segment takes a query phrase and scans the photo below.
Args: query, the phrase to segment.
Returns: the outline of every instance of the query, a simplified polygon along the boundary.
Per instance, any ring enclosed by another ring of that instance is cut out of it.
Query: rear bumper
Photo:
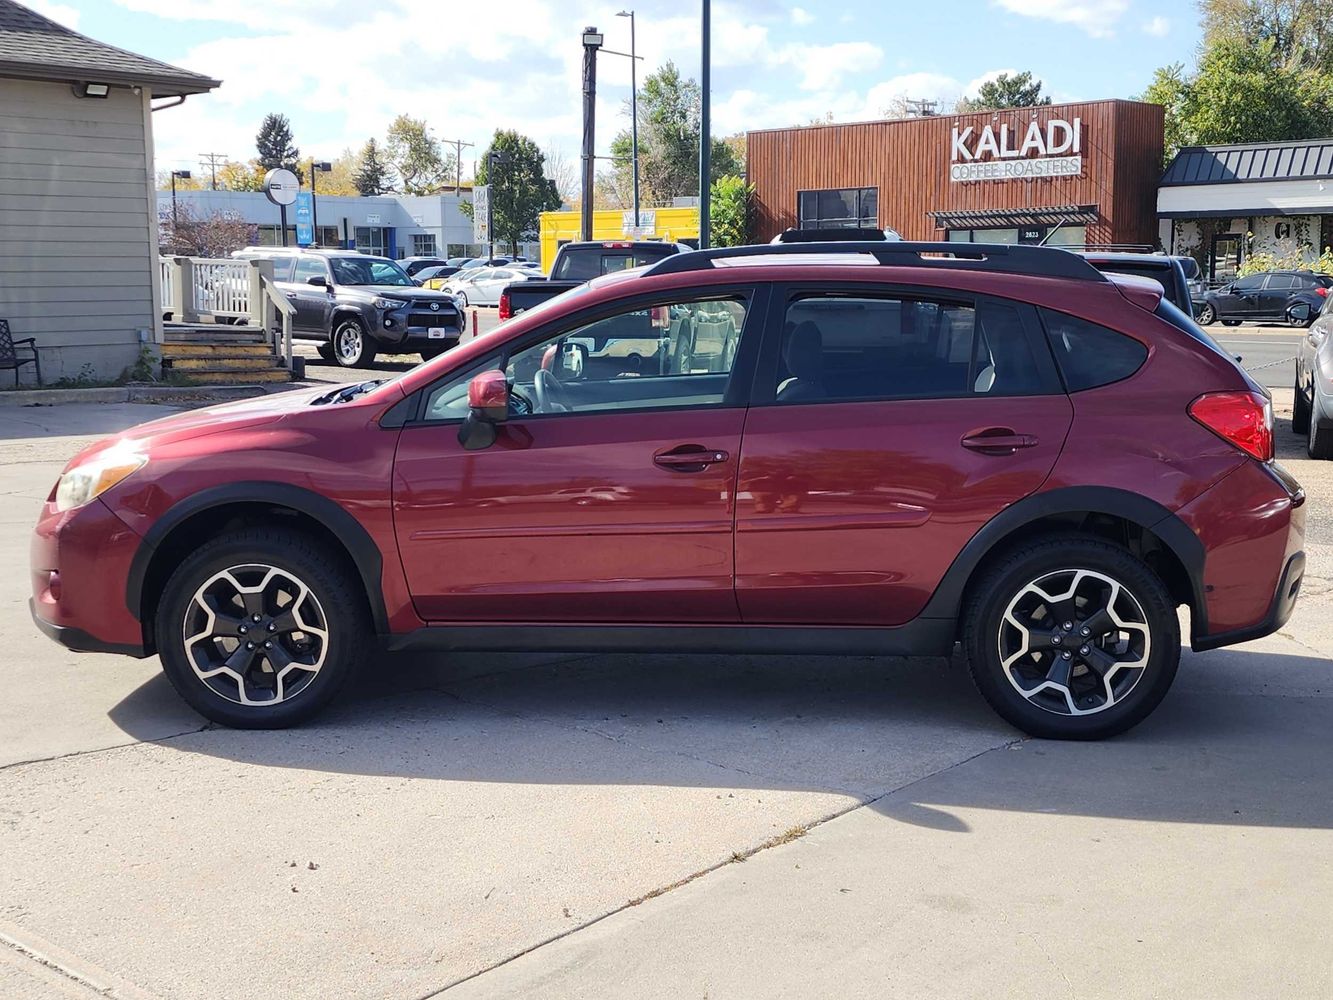
[[[1302,583],[1305,566],[1305,552],[1297,552],[1289,558],[1281,575],[1268,612],[1260,622],[1250,626],[1194,638],[1191,644],[1194,651],[1204,651],[1253,640],[1271,634],[1283,627],[1290,618]]]

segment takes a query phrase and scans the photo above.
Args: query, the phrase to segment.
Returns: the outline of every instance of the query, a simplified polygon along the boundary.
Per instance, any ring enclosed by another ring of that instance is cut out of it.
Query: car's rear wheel
[[[1222,325],[1229,327],[1235,327],[1241,325],[1241,320],[1235,319],[1226,319],[1222,321]]]
[[[1292,425],[1293,432],[1299,434],[1305,434],[1309,431],[1311,411],[1310,402],[1306,399],[1300,383],[1299,375],[1294,382],[1294,395]]]
[[[310,536],[285,530],[256,528],[235,531],[215,538],[189,555],[167,581],[154,623],[156,643],[166,676],[184,700],[208,719],[235,728],[280,728],[300,723],[318,713],[333,698],[366,654],[372,629],[363,595],[351,571]]]
[[[971,593],[964,617],[964,644],[975,684],[992,707],[1011,724],[1034,736],[1056,739],[1096,740],[1122,733],[1142,721],[1161,701],[1175,678],[1180,652],[1179,626],[1174,604],[1161,580],[1147,565],[1120,546],[1083,536],[1058,536],[1028,544],[1005,557],[985,574]]]
[[[335,322],[332,340],[335,359],[341,366],[351,368],[366,367],[373,363],[376,355],[376,347],[367,335],[361,322],[353,317],[344,317]]]
[[[1196,321],[1201,325],[1209,325],[1216,321],[1217,317],[1215,307],[1209,303],[1204,303],[1201,307],[1196,317]]]

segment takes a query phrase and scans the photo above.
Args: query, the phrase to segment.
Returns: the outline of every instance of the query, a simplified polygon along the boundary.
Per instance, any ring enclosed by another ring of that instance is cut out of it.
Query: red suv
[[[290,393],[165,418],[94,445],[71,461],[47,500],[32,546],[33,614],[42,630],[72,649],[158,656],[177,691],[207,718],[236,727],[278,727],[302,721],[326,704],[354,669],[384,669],[376,649],[654,651],[948,655],[961,641],[980,692],[1005,719],[1033,735],[1070,738],[1107,737],[1143,720],[1170,688],[1179,660],[1178,606],[1188,606],[1192,648],[1201,651],[1266,635],[1288,620],[1303,574],[1304,492],[1274,460],[1271,409],[1264,392],[1148,281],[1102,274],[1077,255],[1049,248],[879,242],[748,247],[675,255],[643,270],[607,276],[524,313],[495,331],[390,381]]]

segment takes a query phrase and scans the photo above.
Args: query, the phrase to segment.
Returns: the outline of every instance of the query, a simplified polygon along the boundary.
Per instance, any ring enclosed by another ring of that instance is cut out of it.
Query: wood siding
[[[149,200],[152,186],[146,97],[118,87],[105,100],[76,98],[68,85],[2,79],[0,83],[0,317],[9,320],[14,338],[33,336],[42,350],[44,376],[75,375],[88,364],[101,376],[114,376],[137,355],[140,330],[156,331],[153,284],[155,279],[156,205]]]
[[[761,242],[796,224],[797,193],[801,191],[876,186],[880,226],[891,226],[908,239],[929,240],[945,238],[929,213],[941,211],[1030,209],[1074,205],[1098,205],[1098,222],[1087,229],[1089,243],[1154,243],[1156,238],[1155,191],[1163,166],[1163,110],[1159,105],[1110,100],[1013,111],[750,132],[747,138],[747,176],[756,187],[756,236]],[[952,129],[1007,124],[1021,135],[1035,115],[1038,121],[1082,119],[1082,172],[1079,176],[1014,180],[950,181]]]

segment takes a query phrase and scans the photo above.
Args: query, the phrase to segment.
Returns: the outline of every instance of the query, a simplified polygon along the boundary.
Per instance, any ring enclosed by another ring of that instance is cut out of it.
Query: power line
[[[443,143],[454,145],[456,150],[456,175],[455,194],[458,194],[461,188],[461,155],[463,147],[474,147],[476,143],[466,142],[455,139],[456,140],[442,139]]]
[[[226,154],[220,153],[199,153],[201,167],[208,170],[210,174],[210,190],[217,191],[216,171],[218,167],[227,163],[229,158]]]

